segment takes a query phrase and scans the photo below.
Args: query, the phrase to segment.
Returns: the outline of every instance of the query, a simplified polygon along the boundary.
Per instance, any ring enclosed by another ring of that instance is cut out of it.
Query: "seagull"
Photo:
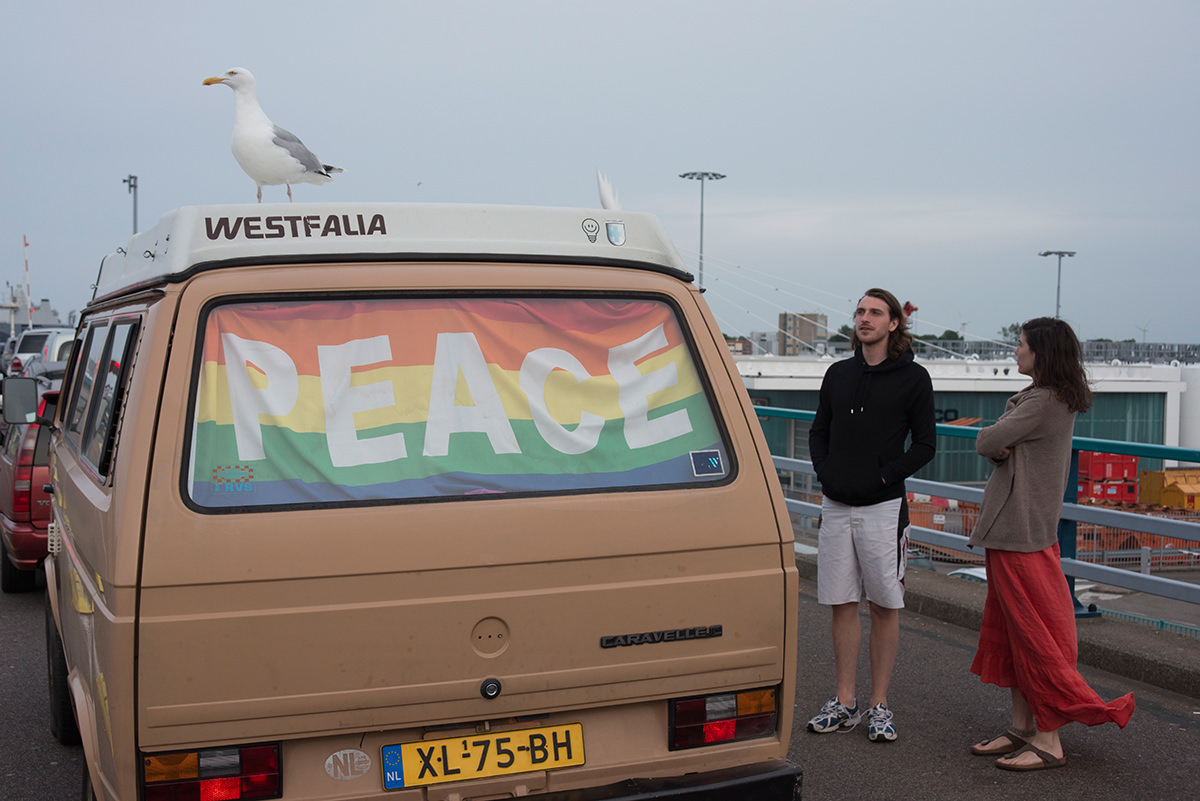
[[[225,84],[233,90],[235,97],[235,117],[231,148],[236,160],[246,174],[256,182],[258,202],[262,203],[262,186],[286,184],[288,197],[292,201],[291,184],[304,182],[320,185],[333,179],[331,173],[341,173],[343,169],[324,164],[293,134],[273,124],[263,111],[257,100],[257,86],[253,75],[245,68],[235,67],[220,75],[204,79],[203,85]]]

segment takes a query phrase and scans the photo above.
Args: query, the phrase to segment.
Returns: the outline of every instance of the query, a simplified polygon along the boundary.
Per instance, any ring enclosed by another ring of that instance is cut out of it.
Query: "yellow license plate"
[[[404,743],[384,746],[381,755],[384,789],[388,790],[505,775],[557,769],[584,764],[584,750],[581,723],[562,725]]]

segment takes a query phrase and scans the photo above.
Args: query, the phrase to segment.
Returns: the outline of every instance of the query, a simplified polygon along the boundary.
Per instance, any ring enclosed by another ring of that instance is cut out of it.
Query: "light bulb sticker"
[[[600,227],[599,223],[595,219],[587,218],[582,222],[582,228],[591,243],[596,243]]]

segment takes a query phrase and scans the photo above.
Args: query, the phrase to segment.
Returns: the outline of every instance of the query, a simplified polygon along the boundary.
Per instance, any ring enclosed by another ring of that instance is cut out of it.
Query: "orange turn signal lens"
[[[737,713],[738,717],[772,712],[776,711],[776,690],[772,688],[738,693],[737,698]]]
[[[147,784],[168,781],[174,781],[199,778],[199,755],[195,752],[144,756],[143,760],[144,770],[144,780]]]

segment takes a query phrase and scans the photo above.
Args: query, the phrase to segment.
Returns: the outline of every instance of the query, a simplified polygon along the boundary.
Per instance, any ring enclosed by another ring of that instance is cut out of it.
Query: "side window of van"
[[[84,432],[83,443],[83,454],[85,459],[98,469],[100,475],[108,475],[109,459],[116,432],[115,423],[122,398],[134,330],[133,322],[122,322],[113,326],[104,355],[101,371],[97,379],[97,390],[100,394],[94,399],[89,416],[89,423]]]
[[[94,385],[108,329],[107,323],[100,323],[89,328],[85,340],[82,361],[76,360],[71,381],[70,407],[66,420],[66,435],[78,448],[86,418],[86,410]]]
[[[67,436],[79,449],[83,458],[103,476],[109,472],[121,402],[128,377],[128,369],[136,337],[137,321],[127,320],[110,325],[103,323],[92,326],[85,339],[83,360],[75,365],[69,415],[66,428]]]
[[[203,318],[194,374],[192,424],[183,495],[199,510],[244,510],[278,507],[626,490],[631,491],[683,485],[699,486],[730,481],[734,468],[704,377],[694,359],[688,331],[672,303],[657,297],[588,295],[575,296],[471,296],[335,299],[232,303],[211,307]]]

